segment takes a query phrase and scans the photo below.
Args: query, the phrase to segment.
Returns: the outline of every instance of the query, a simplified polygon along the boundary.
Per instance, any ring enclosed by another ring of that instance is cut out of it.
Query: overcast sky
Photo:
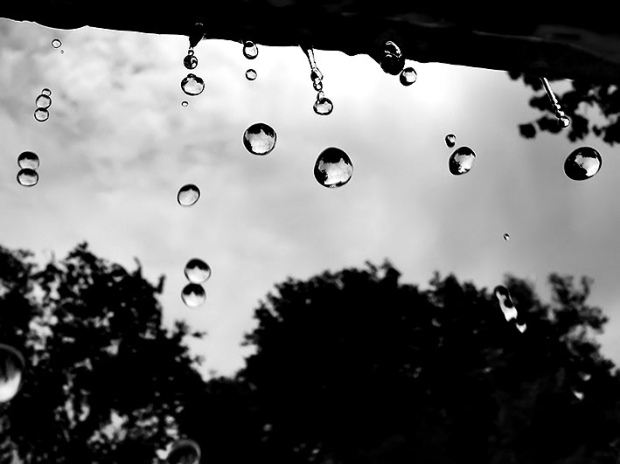
[[[242,337],[255,325],[251,315],[261,299],[287,276],[304,279],[319,273],[389,259],[403,274],[401,281],[426,285],[435,270],[493,289],[507,272],[531,279],[542,292],[549,272],[592,276],[595,280],[591,302],[602,307],[611,320],[602,339],[604,353],[620,363],[620,285],[620,206],[620,163],[614,149],[593,138],[572,145],[564,136],[542,135],[533,141],[520,138],[517,125],[539,116],[527,105],[532,92],[498,71],[413,62],[419,81],[405,88],[367,56],[351,57],[338,52],[315,51],[318,65],[324,75],[324,91],[335,105],[331,116],[318,116],[311,110],[315,99],[306,58],[299,48],[260,47],[257,60],[245,60],[240,43],[203,40],[195,50],[200,63],[194,72],[205,80],[206,88],[201,96],[187,97],[179,83],[188,72],[181,64],[188,48],[187,38],[90,29],[63,31],[0,19],[0,245],[29,249],[42,256],[63,256],[80,241],[87,241],[95,254],[133,269],[138,257],[149,280],[167,275],[163,298],[166,322],[184,318],[193,328],[208,331],[208,338],[191,346],[206,358],[203,369],[229,375],[243,365]],[[314,180],[313,167],[319,152],[332,145],[347,151],[354,165],[353,179],[341,189],[325,189]],[[180,298],[184,264],[193,256],[207,261],[214,273],[205,286],[208,302],[196,309],[185,308]],[[603,168],[594,178],[581,182],[570,181],[562,172],[565,157],[579,146],[594,146],[603,156]],[[270,124],[279,135],[274,151],[265,156],[253,156],[242,146],[242,132],[255,121]],[[443,140],[447,133],[457,134],[457,146],[470,146],[478,155],[472,171],[457,178],[448,172],[449,150]],[[29,189],[16,184],[17,156],[27,150],[36,152],[41,160],[39,185]],[[49,121],[40,124],[33,117],[36,97],[45,86],[53,90]],[[186,183],[198,184],[203,195],[195,206],[186,209],[176,203],[177,190]],[[251,83],[244,75],[250,66],[259,76]],[[58,50],[50,45],[55,37],[63,42]]]

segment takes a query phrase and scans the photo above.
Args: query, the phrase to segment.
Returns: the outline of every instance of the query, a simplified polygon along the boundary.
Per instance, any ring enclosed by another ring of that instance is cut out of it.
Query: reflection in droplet
[[[181,88],[187,95],[194,96],[201,94],[203,92],[205,85],[203,79],[191,73],[190,72],[181,82]]]
[[[469,147],[463,146],[456,149],[451,156],[449,160],[449,171],[454,175],[460,175],[464,174],[468,172],[472,169],[476,156],[474,152]]]
[[[41,93],[42,95],[51,96],[52,91],[48,88],[43,88],[41,91]]]
[[[245,74],[246,79],[250,81],[254,81],[255,80],[257,76],[257,72],[253,69],[248,69]]]
[[[18,171],[17,180],[19,184],[26,187],[30,187],[35,185],[39,182],[39,177],[37,173],[34,169],[25,168]]]
[[[187,184],[180,188],[177,195],[177,199],[178,203],[182,206],[192,206],[197,202],[200,197],[200,190],[196,185],[192,184]]]
[[[507,322],[517,318],[517,311],[510,294],[508,289],[503,286],[496,286],[494,290],[494,295],[498,302]]]
[[[62,44],[62,42],[58,39],[56,38],[52,40],[51,44],[53,48],[59,48]]]
[[[34,113],[34,117],[37,121],[41,122],[45,122],[49,117],[49,113],[47,109],[41,108],[37,108]]]
[[[403,69],[400,74],[400,80],[401,84],[405,86],[409,86],[416,82],[417,80],[417,74],[414,68],[412,67],[408,67],[404,69]]]
[[[257,155],[265,155],[269,153],[274,149],[277,139],[277,135],[273,129],[269,125],[262,123],[255,123],[244,132],[243,139],[243,143],[246,149],[251,153]]]
[[[510,239],[510,235],[508,233],[504,233],[503,235],[503,239],[506,241],[509,241]]]
[[[42,94],[37,97],[35,102],[37,107],[40,108],[46,109],[50,107],[52,103],[52,101],[51,97],[47,95]]]
[[[205,302],[206,298],[206,294],[203,287],[201,285],[193,283],[189,283],[183,288],[181,296],[183,301],[186,306],[194,308],[199,306]]]
[[[245,41],[243,47],[243,55],[248,59],[255,59],[258,55],[258,50],[257,46],[254,42],[250,41]]]
[[[198,64],[198,58],[193,54],[189,54],[184,57],[183,63],[186,69],[191,70],[196,68]]]
[[[8,345],[0,344],[0,404],[9,401],[18,393],[21,386],[25,363],[23,356],[18,350]]]
[[[198,464],[201,453],[199,445],[194,440],[182,439],[174,442],[167,456],[167,464]]]
[[[40,161],[38,155],[33,152],[27,151],[23,151],[18,157],[17,161],[20,168],[36,169],[39,167]]]
[[[203,261],[197,258],[193,258],[188,261],[185,267],[184,272],[187,279],[192,283],[199,284],[203,283],[209,279],[212,273],[211,269],[209,265]]]
[[[602,165],[602,159],[598,151],[591,147],[582,147],[573,151],[565,160],[564,167],[565,174],[571,179],[577,181],[589,179],[599,172]]]
[[[328,115],[332,113],[333,109],[333,104],[329,98],[323,97],[318,97],[313,107],[315,113],[319,115]]]
[[[188,106],[188,102],[186,101],[182,101],[181,104],[182,107],[186,107]]]
[[[456,142],[456,136],[453,134],[449,134],[445,136],[445,142],[446,144],[449,148],[453,148],[455,146]]]
[[[353,165],[348,155],[341,149],[335,147],[331,147],[324,150],[317,159],[314,169],[314,175],[319,184],[329,188],[335,188],[343,186],[350,181],[353,173]]]
[[[571,123],[571,121],[569,117],[565,115],[561,115],[558,119],[558,125],[559,123],[560,127],[565,128],[569,127]]]

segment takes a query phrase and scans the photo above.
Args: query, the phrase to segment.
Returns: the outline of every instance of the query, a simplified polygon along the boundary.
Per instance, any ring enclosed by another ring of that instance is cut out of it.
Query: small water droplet
[[[243,136],[243,143],[246,149],[251,153],[257,155],[265,155],[269,153],[274,149],[277,139],[277,135],[273,129],[269,125],[262,123],[255,123],[246,130]]]
[[[312,70],[311,71],[310,78],[313,82],[316,81],[321,81],[323,78],[324,77],[322,73],[317,66],[310,69]]]
[[[404,69],[403,69],[400,74],[400,81],[403,86],[409,86],[416,82],[417,80],[417,73],[413,67],[408,67]]]
[[[4,403],[9,401],[16,396],[22,384],[22,380],[25,367],[25,361],[21,353],[11,346],[0,344],[0,403]]]
[[[508,233],[504,233],[503,235],[503,239],[506,241],[509,241],[510,239],[510,235]]]
[[[50,89],[48,88],[43,88],[41,92],[42,95],[51,96],[51,92],[52,93]]]
[[[46,109],[50,107],[52,103],[52,101],[51,97],[47,95],[42,94],[37,97],[35,102],[37,107],[39,108]]]
[[[191,73],[182,80],[181,85],[182,90],[188,95],[193,96],[199,95],[203,92],[205,85],[203,79]]]
[[[34,117],[37,121],[41,122],[45,122],[49,117],[49,113],[47,109],[41,108],[37,108],[34,113]]]
[[[203,261],[197,258],[193,258],[188,261],[185,267],[184,272],[187,279],[192,283],[199,284],[203,283],[209,279],[212,273],[211,269],[209,265]]]
[[[64,50],[60,50],[60,54],[64,54],[65,53]]]
[[[17,180],[20,185],[27,187],[35,186],[39,182],[39,177],[37,173],[34,169],[24,168],[19,171],[17,175]]]
[[[167,456],[167,464],[198,464],[199,462],[201,453],[199,445],[194,440],[182,439],[174,442]]]
[[[181,104],[182,107],[187,107],[189,103],[186,101],[182,101]]]
[[[193,283],[189,283],[183,288],[181,296],[183,301],[186,306],[194,308],[199,306],[205,302],[206,298],[206,294],[204,289],[201,285]]]
[[[180,205],[188,207],[193,205],[197,202],[200,197],[200,190],[196,185],[192,184],[187,184],[179,189],[177,196],[177,200]]]
[[[341,187],[350,181],[353,173],[353,165],[348,155],[341,149],[334,147],[330,147],[321,152],[315,164],[314,171],[314,175],[317,181],[322,185],[326,187],[333,188]]]
[[[183,63],[186,69],[191,70],[196,68],[198,64],[198,59],[193,53],[185,56]]]
[[[405,65],[405,59],[401,56],[390,53],[385,53],[382,58],[380,64],[383,71],[387,73],[392,75],[396,75],[400,74],[403,69]]]
[[[250,41],[246,41],[244,42],[243,51],[243,55],[248,59],[255,59],[258,55],[258,50],[257,46],[254,42]]]
[[[52,47],[57,49],[58,48],[62,45],[62,43],[59,39],[55,38],[56,39],[53,39],[51,43]]]
[[[20,168],[26,169],[36,169],[40,166],[40,161],[38,155],[33,152],[27,151],[23,151],[18,157],[17,161]]]
[[[257,77],[257,72],[253,69],[248,69],[245,74],[246,79],[250,81],[254,81]]]
[[[456,144],[456,136],[453,134],[449,134],[445,136],[445,142],[446,144],[449,148],[453,148]]]
[[[513,302],[509,291],[506,287],[502,286],[496,286],[494,290],[494,295],[498,302],[507,322],[517,318],[517,311],[515,306]]]
[[[561,115],[558,119],[557,121],[559,126],[563,128],[566,128],[570,126],[571,122],[571,121],[569,117],[565,115]]]
[[[328,115],[332,113],[333,109],[333,104],[330,99],[324,97],[322,98],[317,98],[317,99],[313,107],[315,113],[319,115]]]
[[[449,160],[449,171],[454,175],[460,175],[464,174],[468,172],[472,169],[476,156],[474,152],[469,147],[463,146],[456,149],[451,156]]]
[[[564,167],[565,174],[571,179],[577,181],[589,179],[599,172],[602,165],[602,159],[598,151],[590,147],[582,147],[573,151],[565,160]]]

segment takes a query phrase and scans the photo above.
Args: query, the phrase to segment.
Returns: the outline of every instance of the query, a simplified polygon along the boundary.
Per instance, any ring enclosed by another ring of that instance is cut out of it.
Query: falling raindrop
[[[191,73],[189,73],[181,82],[181,88],[187,95],[194,96],[201,94],[203,92],[205,85],[203,79]]]
[[[53,39],[51,43],[52,47],[57,49],[58,48],[62,45],[62,43],[59,39],[55,38],[56,39]]]
[[[37,107],[39,108],[46,109],[50,107],[52,103],[52,101],[51,97],[47,95],[42,94],[37,97],[35,102]]]
[[[60,53],[63,54],[65,53],[64,50],[60,50]]]
[[[246,79],[250,81],[254,81],[257,77],[257,72],[253,69],[248,69],[245,74]]]
[[[200,41],[204,38],[205,34],[205,28],[203,22],[197,22],[192,26],[192,30],[189,34],[189,48],[192,49],[197,46]]]
[[[179,189],[177,196],[177,200],[180,205],[188,207],[193,205],[197,202],[200,197],[200,190],[196,185],[192,184],[187,184]]]
[[[385,73],[393,75],[399,75],[405,66],[405,60],[399,47],[392,41],[386,41],[384,45],[383,54],[380,60],[380,64]],[[402,76],[401,81],[402,83]]]
[[[565,160],[564,167],[565,174],[571,179],[577,181],[589,179],[599,172],[602,165],[602,159],[598,151],[590,147],[582,147],[573,151]]]
[[[189,283],[183,288],[181,296],[183,301],[185,305],[192,308],[197,307],[204,303],[206,299],[206,294],[204,289],[201,285],[193,283]]]
[[[584,393],[577,390],[573,390],[572,392],[575,397],[579,400],[583,400],[584,397]]]
[[[48,88],[43,88],[41,92],[42,95],[51,96],[51,92],[52,93],[50,89]]]
[[[25,169],[36,169],[40,166],[40,161],[38,155],[33,152],[27,151],[23,151],[18,157],[17,161],[20,168]]]
[[[258,50],[257,46],[254,42],[250,41],[245,41],[243,47],[243,55],[248,59],[255,59],[258,55]]]
[[[275,146],[277,138],[277,134],[269,125],[262,123],[255,123],[246,130],[243,136],[243,143],[246,149],[251,153],[257,155],[265,155],[271,152]]]
[[[342,149],[331,147],[324,150],[317,159],[314,169],[314,175],[319,184],[329,188],[335,188],[343,186],[350,181],[353,173],[353,165],[348,155]]]
[[[212,273],[211,269],[209,265],[203,261],[197,258],[193,258],[188,261],[183,272],[190,283],[199,284],[203,283],[209,279]]]
[[[181,104],[182,107],[187,107],[189,103],[186,101],[182,101]]]
[[[43,108],[37,108],[34,113],[34,117],[37,121],[42,122],[43,122],[47,121],[49,117],[49,113],[47,109]]]
[[[17,175],[17,180],[20,185],[27,187],[35,186],[39,182],[39,177],[37,173],[34,169],[24,168],[19,171]]]
[[[318,96],[316,101],[313,107],[315,113],[319,115],[328,115],[332,113],[333,109],[333,104],[329,98],[323,97]]]
[[[494,295],[498,302],[507,322],[517,318],[517,311],[510,294],[508,289],[503,286],[496,286],[494,290]]]
[[[449,171],[454,175],[460,175],[464,174],[468,172],[472,169],[476,156],[474,152],[469,147],[463,146],[456,149],[451,156],[449,160]]]
[[[403,86],[409,86],[416,82],[417,80],[417,74],[414,68],[412,67],[408,67],[404,69],[403,69],[400,74],[400,81]]]
[[[455,146],[456,142],[456,136],[453,134],[449,134],[445,136],[445,142],[446,144],[449,148],[453,148]]]
[[[167,464],[198,464],[201,453],[199,445],[194,440],[182,439],[174,442],[167,456]]]
[[[194,52],[190,53],[188,51],[188,53],[184,58],[183,63],[186,69],[191,70],[196,68],[198,64],[198,58],[192,53]]]
[[[22,383],[22,379],[25,367],[25,362],[21,353],[11,346],[0,344],[0,403],[9,402],[18,392]]]
[[[510,235],[508,233],[504,233],[503,235],[503,239],[506,241],[509,241],[510,239]]]

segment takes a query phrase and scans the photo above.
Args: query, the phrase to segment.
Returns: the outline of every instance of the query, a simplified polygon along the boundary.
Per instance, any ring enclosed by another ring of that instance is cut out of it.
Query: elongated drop
[[[264,123],[255,123],[248,128],[244,133],[243,138],[243,143],[246,149],[251,153],[257,155],[265,155],[271,152],[275,148],[277,137],[277,135],[273,128]]]
[[[387,73],[393,75],[399,75],[405,66],[405,60],[399,47],[392,41],[385,41],[383,54],[380,60],[381,68]]]
[[[46,109],[50,107],[52,103],[52,101],[51,97],[47,95],[42,94],[37,97],[35,101],[37,108],[39,108]]]
[[[463,146],[455,150],[451,156],[449,160],[449,168],[450,172],[454,175],[460,175],[464,174],[468,172],[472,169],[476,156],[474,152],[469,147]]]
[[[35,170],[39,167],[40,163],[39,157],[36,153],[28,151],[23,151],[18,157],[17,162],[19,167],[23,169],[31,169]]]
[[[14,398],[21,388],[25,366],[25,360],[21,353],[13,347],[5,344],[0,344],[0,403],[4,403],[9,401]]]
[[[331,147],[324,150],[319,156],[316,161],[314,169],[314,175],[318,183],[329,188],[338,188],[348,183],[352,177],[353,171],[353,167],[350,157],[342,150],[335,147]]]
[[[403,86],[409,86],[416,82],[417,80],[417,74],[414,68],[412,67],[406,67],[401,71],[400,76],[400,81]]]
[[[243,55],[248,59],[255,59],[258,55],[258,48],[256,44],[254,42],[250,41],[245,41],[243,47]]]
[[[193,258],[188,261],[183,272],[190,283],[201,284],[208,280],[211,276],[212,272],[210,266],[205,262],[197,258]]]
[[[582,147],[573,151],[566,159],[564,165],[564,169],[565,173],[570,179],[578,181],[589,179],[598,173],[602,165],[602,159],[598,151],[591,147]]]
[[[323,97],[318,97],[313,107],[314,112],[319,115],[328,115],[332,113],[333,109],[333,104],[329,98]]]
[[[169,452],[166,460],[168,464],[198,464],[200,459],[201,453],[199,445],[195,441],[187,439],[182,439],[174,442]]]
[[[191,73],[190,72],[181,82],[181,88],[187,95],[194,96],[201,94],[203,92],[205,85],[204,81],[199,77]]]
[[[246,79],[250,81],[254,81],[255,80],[257,76],[257,72],[253,69],[248,69],[245,74]]]
[[[199,21],[194,23],[188,35],[189,37],[189,49],[193,50],[198,44],[205,36],[206,30],[204,24]]]
[[[34,169],[25,168],[18,171],[17,180],[19,184],[25,187],[31,187],[36,185],[39,181],[39,177],[37,173]]]
[[[205,302],[206,298],[206,294],[204,288],[200,284],[190,283],[183,288],[181,295],[182,299],[186,306],[193,308],[197,307],[201,305]]]
[[[446,144],[449,148],[453,148],[456,144],[456,136],[453,134],[449,134],[445,136],[445,142]]]
[[[177,194],[177,199],[178,203],[182,206],[188,207],[193,205],[197,202],[200,197],[200,190],[196,185],[192,184],[187,184],[180,188]]]

